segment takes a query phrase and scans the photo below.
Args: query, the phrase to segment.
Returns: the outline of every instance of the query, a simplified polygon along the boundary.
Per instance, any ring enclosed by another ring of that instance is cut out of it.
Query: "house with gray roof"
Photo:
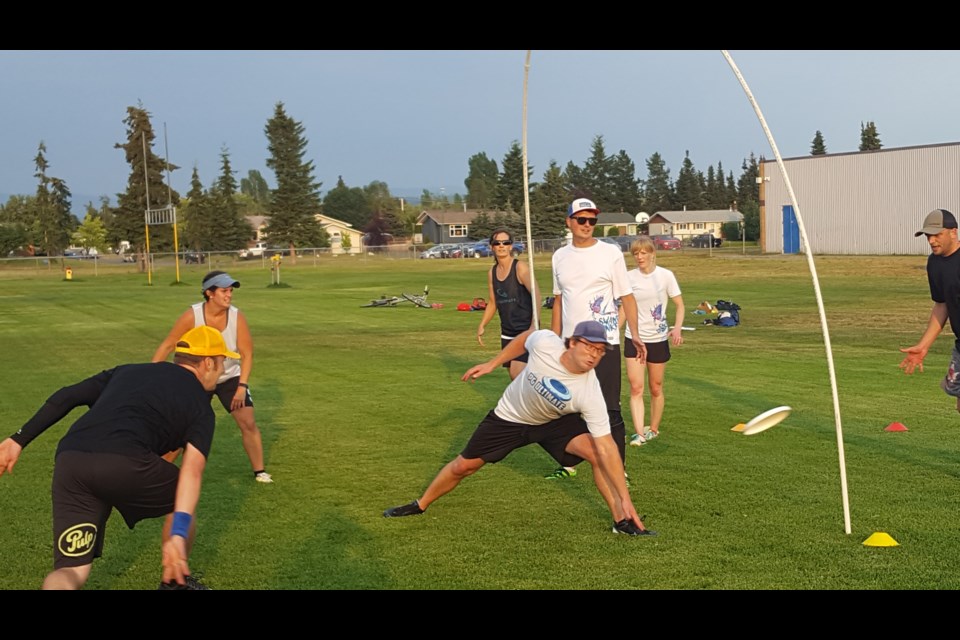
[[[722,231],[723,224],[731,222],[741,223],[744,214],[733,210],[700,210],[696,211],[661,211],[652,215],[649,220],[649,235],[673,235],[683,242],[687,242],[694,236],[709,233],[716,237],[723,238]]]

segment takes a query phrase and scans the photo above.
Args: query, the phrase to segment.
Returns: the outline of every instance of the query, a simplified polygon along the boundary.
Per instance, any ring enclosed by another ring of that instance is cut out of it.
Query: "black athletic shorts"
[[[528,358],[529,354],[526,350],[520,356],[511,361],[506,362],[501,366],[505,368],[510,368],[511,362],[516,361],[525,363],[528,362]],[[506,338],[501,335],[501,350],[507,346],[514,338]]]
[[[542,425],[529,425],[507,421],[499,418],[492,409],[477,427],[461,454],[466,459],[480,458],[486,463],[495,463],[505,458],[510,452],[536,442],[559,463],[564,466],[573,466],[584,460],[565,451],[567,444],[576,437],[589,431],[585,422],[579,413],[565,415]]]
[[[173,511],[180,468],[154,454],[144,454],[135,456],[107,453],[91,453],[76,451],[64,451],[56,456],[52,481],[54,568],[73,567],[89,564],[102,555],[105,526],[112,509],[116,508],[130,529],[140,520],[165,516]]]
[[[664,341],[652,343],[643,342],[646,347],[646,362],[655,364],[668,362],[671,358],[669,343],[669,339]],[[637,355],[637,350],[632,341],[627,341],[624,352],[624,358],[635,358]]]
[[[231,404],[239,383],[239,376],[230,379],[218,384],[212,395],[216,395],[227,412],[231,413]],[[246,388],[244,406],[253,407],[252,397],[248,388]]]

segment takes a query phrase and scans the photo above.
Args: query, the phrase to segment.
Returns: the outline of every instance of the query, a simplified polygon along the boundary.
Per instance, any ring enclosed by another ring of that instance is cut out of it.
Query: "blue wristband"
[[[184,538],[188,537],[189,528],[192,521],[192,517],[189,513],[183,512],[176,512],[175,511],[170,536],[180,536]]]

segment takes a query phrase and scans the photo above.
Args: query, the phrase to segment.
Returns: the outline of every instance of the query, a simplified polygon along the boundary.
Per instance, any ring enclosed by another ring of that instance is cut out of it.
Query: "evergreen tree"
[[[861,121],[861,139],[859,151],[873,151],[882,149],[882,144],[874,121],[868,121],[865,126]]]
[[[543,181],[536,186],[531,197],[531,232],[534,238],[563,238],[566,233],[565,219],[569,204],[573,199],[566,190],[567,179],[555,161],[551,161],[543,176]]]
[[[820,130],[817,130],[811,145],[811,155],[825,155],[827,152],[823,136]]]
[[[753,241],[758,239],[760,226],[759,213],[759,185],[757,181],[760,174],[758,162],[752,151],[749,157],[742,162],[742,171],[737,186],[737,210],[744,215],[745,235],[746,239]]]
[[[221,172],[216,182],[210,191],[210,214],[211,218],[210,234],[203,242],[203,248],[209,251],[229,251],[244,247],[255,235],[255,231],[242,212],[237,200],[237,182],[231,167],[228,151],[224,146],[221,150]]]
[[[591,155],[585,163],[582,172],[584,195],[592,200],[598,206],[601,211],[611,210],[613,206],[610,196],[613,189],[610,176],[611,170],[611,160],[606,154],[602,135],[596,135],[593,140],[591,146]]]
[[[152,152],[155,136],[148,112],[140,106],[127,108],[127,116],[124,120],[127,130],[126,143],[116,143],[113,147],[123,150],[130,169],[126,191],[117,195],[118,202],[108,234],[112,238],[129,241],[137,250],[144,250],[146,245],[145,214],[147,209],[159,209],[169,204],[173,206],[179,205],[180,195],[164,183],[164,172],[178,169]],[[172,225],[152,225],[150,232],[150,248],[152,252],[172,250]],[[149,191],[149,204],[147,200],[147,191]],[[146,156],[143,150],[146,144]]]
[[[570,202],[574,199],[584,197],[592,199],[593,195],[590,191],[583,169],[578,166],[569,160],[563,172],[565,179],[565,189],[569,196]]]
[[[687,150],[674,186],[674,196],[677,206],[682,209],[691,210],[702,210],[704,206],[704,189],[701,182],[702,176],[699,176],[689,155]]]
[[[670,180],[670,172],[660,154],[655,152],[646,162],[647,176],[645,183],[643,207],[651,216],[660,211],[668,211],[673,210],[673,186]]]
[[[182,222],[178,221],[178,231],[181,235],[183,246],[199,250],[207,247],[207,239],[213,237],[213,216],[211,212],[212,204],[202,186],[197,167],[195,165],[191,175],[191,188],[186,197],[181,203]]]
[[[31,242],[42,249],[48,256],[61,255],[70,243],[72,233],[77,226],[77,221],[70,212],[70,192],[64,181],[47,175],[48,163],[45,156],[46,150],[45,144],[41,141],[35,161],[36,172],[35,176],[38,180],[36,195],[32,204],[35,220],[31,230]]]
[[[610,211],[622,211],[631,214],[635,214],[641,210],[642,199],[640,189],[640,181],[637,177],[635,164],[624,150],[620,150],[617,154],[609,159],[608,166],[608,190],[605,196]]]
[[[502,160],[502,170],[497,185],[495,199],[495,205],[499,210],[514,212],[523,212],[525,200],[524,195],[524,168],[522,150],[518,142],[513,140],[510,148]],[[528,169],[527,184],[532,190],[533,184],[529,179],[532,175],[532,170]]]
[[[499,178],[499,173],[496,161],[488,158],[485,153],[478,153],[468,159],[468,176],[464,182],[467,192],[466,201],[469,209],[484,209],[493,207]]]
[[[240,192],[250,198],[251,202],[246,211],[246,215],[267,215],[270,199],[270,190],[268,184],[259,171],[255,170],[249,170],[247,178],[242,178],[240,182]]]
[[[266,230],[271,242],[282,245],[309,247],[327,246],[330,239],[315,216],[321,211],[319,191],[321,184],[313,179],[313,162],[304,160],[307,142],[303,125],[293,119],[286,113],[282,102],[278,102],[275,107],[274,115],[266,124],[265,129],[270,155],[265,164],[275,172],[277,187],[271,192],[270,217]]]

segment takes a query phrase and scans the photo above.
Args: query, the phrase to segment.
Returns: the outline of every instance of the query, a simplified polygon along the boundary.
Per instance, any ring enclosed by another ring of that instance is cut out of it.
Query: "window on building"
[[[467,237],[468,231],[468,225],[450,225],[449,230],[449,237],[453,238],[460,237]]]

